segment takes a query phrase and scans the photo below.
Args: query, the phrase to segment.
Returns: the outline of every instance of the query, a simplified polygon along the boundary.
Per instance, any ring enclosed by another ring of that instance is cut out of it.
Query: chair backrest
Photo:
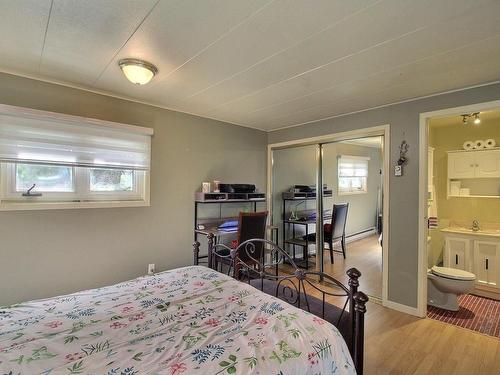
[[[240,212],[237,239],[239,244],[251,239],[264,239],[266,232],[266,224],[268,212],[264,211],[265,212]],[[264,244],[261,242],[256,242],[252,258],[260,260],[263,254],[263,248]],[[242,261],[248,261],[249,259],[247,252],[242,252],[238,255]]]
[[[339,238],[345,235],[345,229],[347,220],[348,208],[349,203],[342,203],[338,204],[334,204],[332,214],[332,238]]]

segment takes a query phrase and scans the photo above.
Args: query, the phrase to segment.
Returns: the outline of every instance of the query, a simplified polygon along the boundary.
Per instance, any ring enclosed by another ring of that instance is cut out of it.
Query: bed
[[[54,298],[34,301],[0,309],[0,374],[94,374],[111,375],[168,374],[172,375],[211,374],[258,374],[262,375],[355,374],[356,370],[347,345],[337,328],[321,318],[278,299],[234,278],[203,266],[190,266],[139,278],[115,285]]]

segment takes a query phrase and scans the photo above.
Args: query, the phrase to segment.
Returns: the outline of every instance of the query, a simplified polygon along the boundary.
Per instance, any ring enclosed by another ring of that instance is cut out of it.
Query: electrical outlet
[[[148,267],[148,275],[153,275],[155,272],[155,264],[149,264]]]

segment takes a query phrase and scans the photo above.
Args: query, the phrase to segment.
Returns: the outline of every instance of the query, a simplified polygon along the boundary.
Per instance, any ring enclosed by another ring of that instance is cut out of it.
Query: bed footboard
[[[214,234],[208,234],[208,256],[210,268],[223,272],[241,281],[246,281],[262,291],[275,296],[325,319],[337,327],[343,336],[349,348],[357,373],[363,375],[364,349],[364,318],[368,298],[363,292],[358,291],[360,271],[355,268],[349,269],[346,273],[349,278],[348,287],[328,274],[320,272],[304,270],[298,267],[290,256],[282,249],[271,241],[259,239],[248,240],[240,244],[237,248],[233,249],[221,244],[214,245]],[[292,268],[292,273],[277,273],[277,265],[286,263]],[[337,298],[336,304],[329,304],[326,298]],[[342,308],[338,307],[338,299],[346,298]],[[195,254],[199,249],[199,243],[193,244]],[[265,246],[256,246],[256,243],[263,243]],[[265,250],[259,253],[256,248]],[[245,257],[240,256],[244,251]]]

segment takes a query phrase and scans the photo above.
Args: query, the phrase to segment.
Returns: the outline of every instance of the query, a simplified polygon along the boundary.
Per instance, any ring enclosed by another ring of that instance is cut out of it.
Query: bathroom
[[[428,317],[494,336],[500,337],[500,108],[495,110],[434,118],[429,121],[428,136],[428,243],[427,247],[428,265]]]

